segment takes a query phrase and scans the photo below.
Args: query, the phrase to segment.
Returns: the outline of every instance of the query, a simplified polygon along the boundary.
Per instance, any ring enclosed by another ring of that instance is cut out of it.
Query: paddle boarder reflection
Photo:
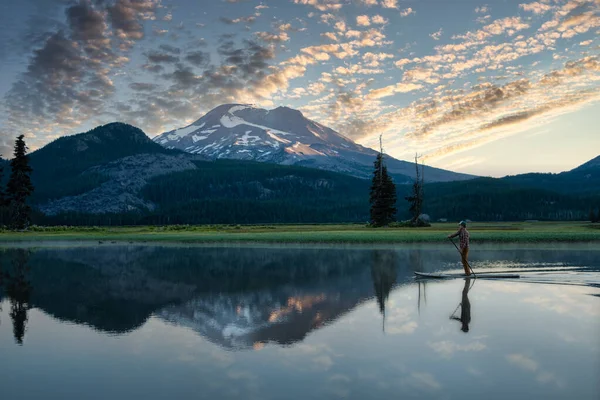
[[[450,319],[460,321],[462,325],[461,330],[466,333],[470,332],[469,331],[469,324],[471,321],[471,307],[470,302],[468,296],[468,292],[472,287],[470,278],[466,278],[465,281],[464,287],[462,291],[462,297],[461,302],[454,312],[450,317]],[[455,315],[459,308],[461,309],[460,317],[456,317]]]

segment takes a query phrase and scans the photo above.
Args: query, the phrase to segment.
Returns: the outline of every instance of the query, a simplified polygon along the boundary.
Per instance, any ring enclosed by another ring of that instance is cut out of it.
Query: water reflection
[[[333,248],[238,248],[112,246],[0,251],[2,325],[0,329],[0,399],[62,398],[67,399],[145,398],[151,400],[176,398],[293,399],[345,397],[351,399],[396,398],[474,399],[597,399],[600,346],[598,335],[600,317],[597,287],[549,285],[507,281],[461,280],[414,282],[412,270],[435,271],[448,259],[455,260],[453,248],[446,250],[431,246],[387,249]],[[587,263],[586,275],[598,277],[600,251],[562,253],[528,250],[526,257],[552,263],[568,259],[570,264]],[[521,250],[491,250],[488,258],[493,263],[524,256]]]
[[[392,249],[307,248],[234,248],[123,246],[82,247],[66,248],[43,248],[32,251],[21,249],[3,249],[0,264],[0,300],[6,296],[10,303],[10,314],[16,343],[23,344],[30,310],[33,306],[57,319],[87,326],[99,331],[114,334],[124,334],[137,330],[153,316],[178,326],[186,327],[223,348],[236,350],[261,348],[266,343],[288,346],[304,340],[310,333],[336,321],[367,300],[374,298],[379,309],[381,328],[385,332],[387,304],[392,289],[403,282],[412,282],[412,271],[431,271],[455,258],[451,248],[425,247],[411,247]],[[469,291],[474,281],[466,279],[462,290],[461,301],[451,319],[461,322],[461,331],[468,332],[471,321]],[[556,249],[551,252],[554,258],[548,258],[548,251],[513,250],[519,260],[535,258],[541,263],[564,259],[565,255]],[[417,310],[420,315],[422,302],[427,302],[426,282],[418,282]],[[493,263],[507,258],[498,249],[485,250]],[[582,262],[589,262],[595,252],[579,252]]]
[[[88,326],[100,331],[115,334],[123,334],[138,329],[153,315],[175,325],[189,328],[216,344],[229,349],[253,349],[267,343],[290,345],[304,339],[311,331],[318,329],[339,318],[367,299],[376,297],[381,313],[385,318],[385,302],[397,280],[399,260],[398,253],[392,250],[277,249],[164,248],[133,247],[40,249],[32,252],[21,249],[4,250],[2,260],[10,260],[10,266],[4,266],[3,283],[5,295],[10,300],[15,339],[22,345],[29,308],[35,307],[58,319]]]
[[[471,283],[471,278],[465,278],[464,286],[462,291],[462,295],[461,302],[450,318],[451,319],[461,322],[461,330],[466,333],[470,332],[469,331],[469,324],[471,321],[471,305],[470,301],[468,297],[469,290],[472,288]],[[461,312],[459,317],[454,316],[460,307]],[[473,284],[476,282],[473,280]]]
[[[29,251],[22,249],[18,249],[13,254],[10,268],[0,264],[0,302],[2,299],[2,290],[10,301],[10,317],[12,322],[14,338],[17,344],[22,345],[24,339],[30,306],[30,299],[32,291],[32,286],[29,280],[29,269],[27,264],[29,256]]]
[[[378,306],[383,317],[382,328],[385,332],[385,304],[393,287],[396,283],[397,277],[397,253],[390,251],[373,251],[372,255],[371,274],[376,296]]]

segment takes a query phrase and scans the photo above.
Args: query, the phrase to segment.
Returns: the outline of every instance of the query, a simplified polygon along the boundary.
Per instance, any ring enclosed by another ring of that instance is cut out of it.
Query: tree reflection
[[[374,286],[377,302],[381,313],[383,317],[383,329],[385,329],[385,304],[389,296],[391,290],[396,282],[397,271],[396,268],[398,256],[396,252],[392,251],[385,251],[377,250],[372,252],[371,274]]]
[[[470,302],[468,297],[468,293],[471,288],[471,279],[466,277],[464,286],[462,292],[462,297],[461,302],[455,311],[450,318],[461,322],[461,330],[466,333],[470,332],[469,331],[469,324],[471,321],[471,307]],[[459,307],[461,311],[460,317],[456,317],[455,314]]]
[[[30,307],[30,300],[32,289],[28,276],[29,269],[27,265],[29,257],[29,252],[23,249],[19,249],[13,253],[12,264],[12,268],[8,271],[2,274],[3,276],[2,280],[5,288],[5,292],[9,299],[11,309],[9,314],[13,324],[13,332],[15,339],[18,344],[22,345],[26,330],[26,326],[28,319],[28,311]]]

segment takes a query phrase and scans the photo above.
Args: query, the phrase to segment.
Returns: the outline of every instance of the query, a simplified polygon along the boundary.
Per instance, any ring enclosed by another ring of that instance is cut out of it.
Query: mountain
[[[600,169],[600,154],[599,156],[581,165],[573,170],[571,171],[584,171],[592,169]]]
[[[154,141],[169,149],[178,149],[194,154],[200,154],[213,159],[231,159],[244,160],[310,167],[344,173],[361,178],[371,178],[373,163],[378,152],[359,145],[331,129],[304,117],[300,111],[285,107],[279,107],[272,110],[267,110],[240,104],[227,104],[217,107],[189,126],[164,133],[155,137]],[[387,167],[397,183],[409,183],[415,175],[415,168],[413,163],[398,160],[387,156]],[[440,182],[471,179],[473,176],[425,166],[425,176],[428,182]]]
[[[88,132],[61,138],[30,154],[30,162],[34,171],[32,177],[35,188],[32,204],[39,213],[34,218],[34,222],[40,224],[68,224],[189,223],[193,221],[209,223],[242,223],[273,222],[366,221],[368,217],[368,181],[333,172],[301,167],[234,160],[207,161],[206,157],[160,146],[151,140],[140,129],[121,123],[113,123],[98,127]]]
[[[31,200],[34,208],[33,223],[55,225],[194,224],[227,224],[365,222],[369,217],[368,197],[370,181],[345,174],[319,169],[252,161],[221,159],[212,161],[204,156],[165,148],[149,139],[141,130],[126,124],[115,123],[98,127],[92,131],[59,139],[31,154],[35,192]],[[425,188],[424,211],[434,218],[485,220],[563,219],[576,220],[587,219],[590,209],[600,207],[600,170],[593,161],[559,174],[523,174],[500,179],[478,178],[460,181],[428,183]],[[407,203],[402,199],[410,193],[410,184],[398,186],[398,219],[409,218]]]
[[[41,211],[50,215],[67,212],[92,213],[117,213],[126,211],[151,209],[153,205],[136,195],[145,186],[149,179],[164,174],[196,168],[192,160],[204,160],[202,156],[192,156],[176,150],[169,150],[155,143],[140,129],[123,123],[110,123],[80,134],[62,137],[30,154],[30,163],[33,169],[32,180],[35,188],[33,200]]]
[[[559,173],[530,173],[504,177],[501,181],[521,187],[527,187],[553,191],[564,194],[596,194],[600,193],[600,156],[591,160],[572,170]]]

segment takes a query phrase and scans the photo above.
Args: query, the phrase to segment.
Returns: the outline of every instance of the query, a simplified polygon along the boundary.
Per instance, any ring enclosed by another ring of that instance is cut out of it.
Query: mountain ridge
[[[191,124],[179,129],[172,130],[156,136],[152,140],[168,148],[178,149],[193,154],[201,154],[212,159],[234,159],[302,166],[339,172],[365,179],[372,177],[372,165],[378,151],[359,145],[330,128],[306,118],[300,111],[287,107],[278,107],[272,110],[257,108],[250,105],[233,103],[218,106]],[[398,183],[410,183],[415,175],[415,168],[412,162],[397,160],[388,155],[387,160],[388,170]],[[437,168],[425,166],[425,177],[431,182],[473,179],[472,175],[458,173]]]
[[[36,212],[33,223],[44,224],[101,225],[114,223],[119,224],[280,223],[362,222],[368,221],[368,195],[370,181],[327,170],[252,161],[218,159],[212,162],[204,156],[166,149],[150,139],[141,130],[126,124],[114,123],[101,126],[85,133],[62,138],[31,154],[35,191],[31,200]],[[557,174],[524,174],[503,178],[477,178],[463,181],[426,183],[424,211],[434,218],[469,218],[475,220],[562,219],[587,218],[590,208],[600,205],[600,168],[589,162],[573,170]],[[409,194],[410,185],[397,184],[399,219],[409,218],[402,199]],[[5,167],[4,181],[9,178]]]

